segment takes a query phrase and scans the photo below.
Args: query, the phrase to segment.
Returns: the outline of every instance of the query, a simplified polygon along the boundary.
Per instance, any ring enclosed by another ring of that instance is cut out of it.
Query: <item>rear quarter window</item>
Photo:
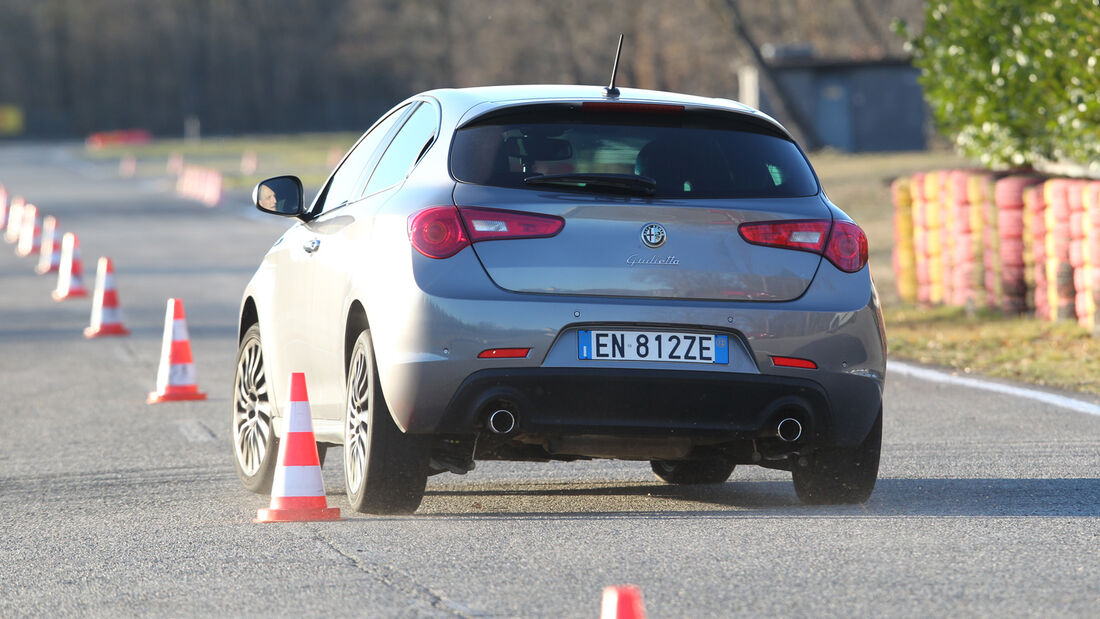
[[[473,184],[546,191],[546,187],[534,187],[523,182],[526,177],[555,174],[620,174],[644,176],[656,181],[656,198],[751,198],[811,196],[819,192],[817,180],[803,154],[791,140],[763,121],[733,113],[634,113],[586,111],[575,105],[530,107],[481,119],[457,131],[452,144],[451,170],[456,180]]]

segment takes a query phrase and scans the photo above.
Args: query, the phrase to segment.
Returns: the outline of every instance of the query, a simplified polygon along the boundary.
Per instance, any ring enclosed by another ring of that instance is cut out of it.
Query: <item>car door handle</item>
[[[315,238],[310,240],[303,245],[303,249],[308,253],[314,253],[319,249],[321,244],[320,240]]]

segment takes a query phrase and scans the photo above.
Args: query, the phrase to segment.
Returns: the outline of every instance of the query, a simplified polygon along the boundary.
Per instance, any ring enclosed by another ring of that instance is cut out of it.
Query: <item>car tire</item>
[[[716,456],[708,458],[695,460],[675,461],[653,460],[651,466],[653,473],[660,479],[668,483],[681,485],[694,484],[713,484],[725,482],[730,476],[735,468],[735,464],[720,456]]]
[[[359,512],[378,514],[406,514],[415,512],[423,498],[428,472],[430,442],[427,437],[403,433],[392,419],[379,384],[369,330],[363,330],[354,344],[348,365],[343,457],[347,494],[352,507]]]
[[[252,325],[246,332],[240,343],[236,360],[231,413],[234,459],[237,473],[245,487],[250,491],[263,494],[270,493],[276,465],[279,443],[274,431],[275,426],[274,407],[269,395],[271,385],[267,380],[258,325]]]
[[[796,493],[803,503],[813,505],[836,504],[864,504],[872,494],[877,478],[881,448],[882,424],[882,412],[880,407],[877,419],[863,442],[854,448],[843,448],[837,447],[818,449],[805,468],[796,464],[792,471],[792,476]]]

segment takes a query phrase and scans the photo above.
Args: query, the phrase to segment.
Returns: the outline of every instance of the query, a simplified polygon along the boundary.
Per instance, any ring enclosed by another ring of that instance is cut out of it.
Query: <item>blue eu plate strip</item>
[[[715,364],[729,364],[729,357],[728,336],[722,335],[715,335]]]
[[[592,359],[591,352],[591,331],[580,330],[578,333],[578,351],[579,359],[584,360]]]

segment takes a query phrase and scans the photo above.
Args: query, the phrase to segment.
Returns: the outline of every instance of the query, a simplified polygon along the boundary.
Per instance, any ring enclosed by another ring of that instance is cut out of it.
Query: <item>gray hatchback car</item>
[[[866,502],[876,481],[880,449],[885,358],[883,323],[867,262],[867,237],[824,193],[805,155],[786,130],[766,115],[733,101],[625,88],[615,94],[585,86],[513,86],[430,91],[405,100],[377,121],[351,149],[307,208],[296,176],[273,177],[258,185],[253,199],[261,210],[299,219],[271,248],[243,294],[232,416],[235,460],[243,483],[254,492],[270,491],[290,372],[305,371],[318,446],[341,445],[349,500],[360,512],[415,512],[430,474],[470,472],[476,460],[540,461],[603,458],[648,461],[657,477],[671,484],[722,483],[739,463],[791,471],[798,496],[807,503]]]

